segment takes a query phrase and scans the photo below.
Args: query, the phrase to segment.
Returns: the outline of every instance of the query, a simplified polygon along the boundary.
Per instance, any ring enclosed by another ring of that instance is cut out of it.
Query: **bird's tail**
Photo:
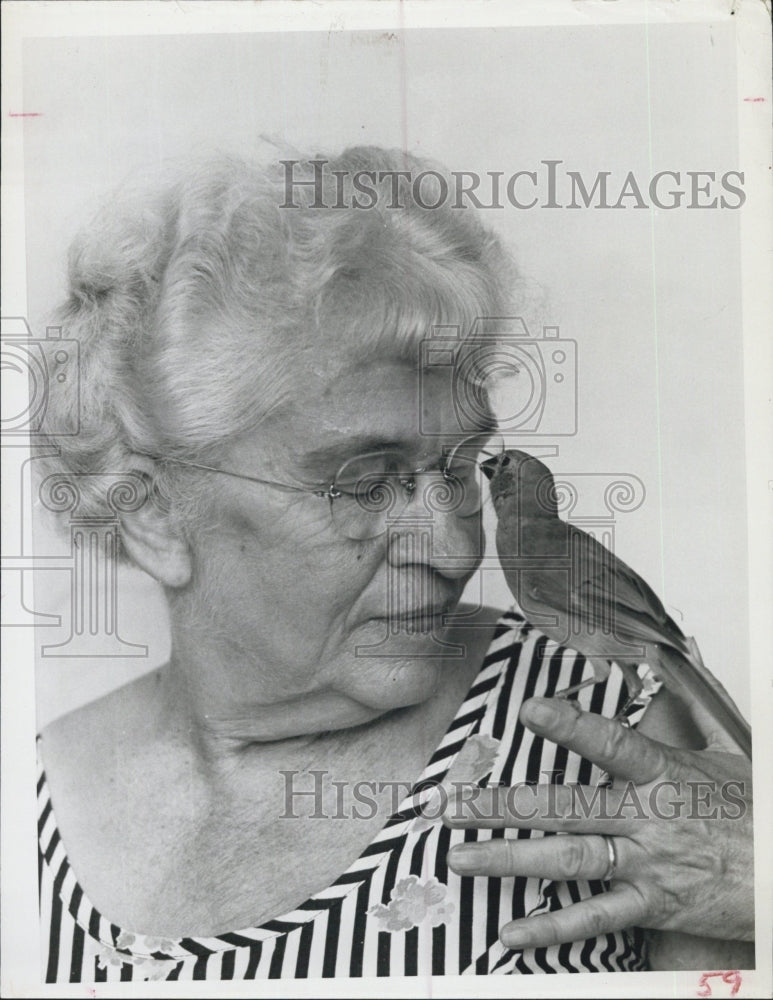
[[[733,740],[747,757],[751,760],[751,728],[726,690],[705,666],[696,642],[692,637],[685,637],[689,652],[683,653],[665,645],[659,646],[659,659],[675,682],[683,689],[688,701],[697,702]]]

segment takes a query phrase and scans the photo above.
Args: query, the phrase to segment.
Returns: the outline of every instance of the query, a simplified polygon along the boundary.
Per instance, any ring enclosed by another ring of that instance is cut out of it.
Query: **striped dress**
[[[549,696],[592,675],[582,655],[555,645],[512,611],[500,620],[480,671],[438,747],[408,795],[366,849],[335,882],[289,912],[258,925],[208,937],[163,938],[144,935],[113,924],[91,904],[71,867],[57,827],[42,765],[39,774],[39,876],[43,969],[46,982],[104,982],[158,980],[237,980],[271,978],[416,976],[460,974],[482,975],[641,970],[647,967],[641,933],[636,931],[604,935],[560,946],[511,951],[499,942],[499,928],[512,919],[555,910],[609,889],[606,883],[518,877],[490,879],[456,876],[446,865],[446,854],[453,844],[503,837],[543,836],[534,830],[448,830],[438,818],[448,781],[487,785],[543,782],[597,784],[605,779],[595,765],[530,733],[517,719],[521,703],[531,696]],[[626,701],[621,672],[614,666],[608,680],[579,692],[582,708],[612,717]],[[646,691],[628,717],[635,726],[658,685],[641,666]]]

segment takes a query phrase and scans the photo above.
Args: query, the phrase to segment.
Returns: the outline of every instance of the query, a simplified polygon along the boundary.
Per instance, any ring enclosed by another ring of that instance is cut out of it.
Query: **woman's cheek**
[[[379,548],[371,543],[344,542],[319,554],[312,564],[306,566],[294,583],[301,591],[308,590],[309,603],[328,608],[331,614],[337,617],[357,608],[367,596],[375,591],[383,592],[386,588],[378,585],[378,579],[383,570],[384,560],[383,547]]]

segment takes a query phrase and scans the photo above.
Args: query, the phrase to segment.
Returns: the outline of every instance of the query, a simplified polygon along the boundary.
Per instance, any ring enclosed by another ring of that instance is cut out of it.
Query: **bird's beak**
[[[505,454],[501,454],[488,459],[481,463],[480,467],[487,479],[491,481],[500,469],[509,464],[510,458]]]
[[[491,481],[497,472],[500,460],[499,456],[490,458],[481,463],[480,468],[488,480]]]

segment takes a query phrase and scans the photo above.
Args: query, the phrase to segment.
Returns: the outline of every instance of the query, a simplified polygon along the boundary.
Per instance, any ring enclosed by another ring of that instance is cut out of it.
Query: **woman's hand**
[[[568,834],[528,839],[503,839],[456,846],[448,854],[448,865],[459,875],[534,876],[559,880],[610,880],[611,890],[561,910],[511,922],[501,929],[501,941],[510,948],[532,948],[573,941],[634,926],[738,941],[754,939],[754,920],[751,762],[727,745],[721,746],[714,731],[704,733],[710,746],[702,751],[677,749],[603,717],[582,711],[571,701],[534,698],[523,705],[520,718],[532,731],[589,759],[614,777],[613,787],[545,785],[468,790],[450,801],[443,820],[451,827],[526,828]],[[655,729],[674,735],[662,724]],[[705,730],[711,724],[696,718]]]

